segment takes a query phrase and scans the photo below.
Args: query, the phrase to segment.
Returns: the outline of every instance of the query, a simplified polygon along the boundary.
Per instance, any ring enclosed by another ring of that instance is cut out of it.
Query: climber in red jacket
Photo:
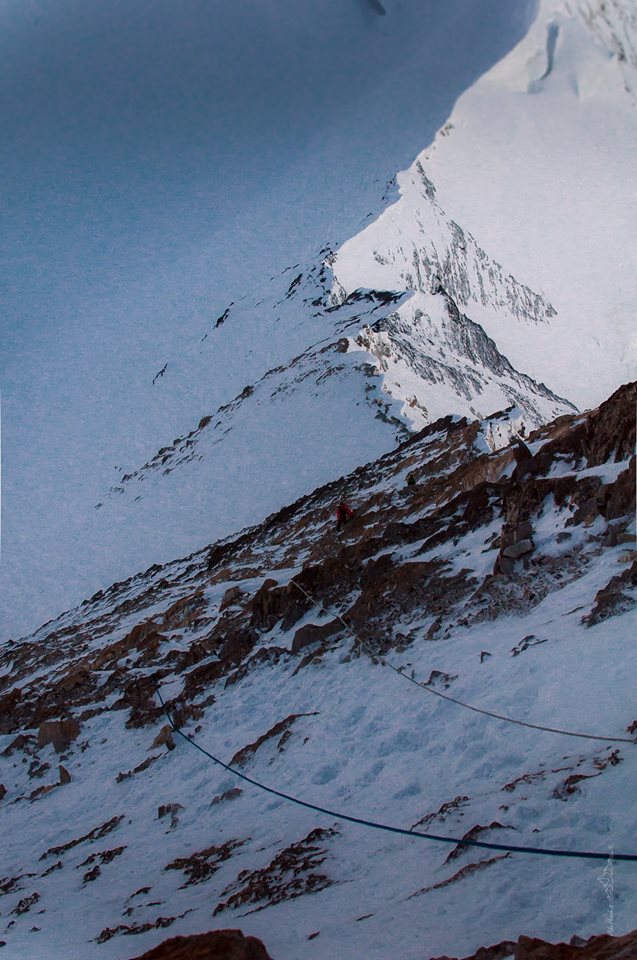
[[[345,501],[340,501],[336,508],[337,532],[340,532],[342,526],[350,520],[354,515],[352,510]]]

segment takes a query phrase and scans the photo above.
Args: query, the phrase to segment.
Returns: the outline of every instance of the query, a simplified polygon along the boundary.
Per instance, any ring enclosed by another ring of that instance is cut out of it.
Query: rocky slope
[[[584,940],[580,937],[573,937],[571,943],[551,944],[537,938],[520,937],[517,942],[504,942],[488,948],[481,948],[473,955],[464,960],[632,960],[637,950],[637,930],[623,936],[601,935]],[[439,957],[432,960],[450,960],[450,958]]]
[[[0,809],[5,837],[0,907],[6,957],[130,957],[129,936],[147,950],[166,936],[210,929],[213,916],[263,940],[274,957],[409,957],[459,954],[527,932],[552,939],[600,932],[607,900],[596,877],[603,865],[466,846],[471,841],[634,854],[628,802],[634,790],[636,716],[628,694],[635,663],[635,383],[590,413],[566,415],[508,447],[494,442],[511,414],[475,421],[450,416],[431,424],[383,457],[310,493],[235,537],[114,585],[0,652]],[[172,729],[158,694],[178,728],[242,775],[333,812],[321,814],[264,792],[208,759]],[[615,923],[628,930],[637,889],[633,870],[618,864]],[[456,839],[441,844],[361,828],[339,819],[338,812]],[[334,529],[333,506],[344,495],[355,508],[355,517],[340,535]],[[463,912],[462,930],[443,920]],[[496,719],[494,714],[526,722],[529,727]],[[488,712],[481,716],[446,697]]]

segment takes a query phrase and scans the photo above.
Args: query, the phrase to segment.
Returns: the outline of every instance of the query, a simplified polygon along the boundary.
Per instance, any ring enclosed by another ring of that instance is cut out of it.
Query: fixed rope
[[[374,661],[388,667],[398,675],[426,692],[477,713],[512,724],[546,732],[591,740],[618,743],[630,743],[634,745],[637,741],[629,737],[614,737],[575,732],[532,723],[513,718],[474,706],[436,690],[404,673],[403,669],[396,666],[376,652],[372,651],[356,634],[340,614],[334,613],[336,617],[355,640],[360,643],[364,650]],[[298,583],[293,578],[290,582],[295,586],[315,605],[325,612],[330,613],[324,606],[320,604]]]
[[[157,694],[164,712],[173,731],[208,758],[233,775],[269,794],[296,805],[326,815],[335,819],[394,834],[450,844],[475,847],[509,853],[521,853],[554,857],[601,860],[607,861],[612,856],[613,861],[624,861],[637,862],[637,854],[624,854],[543,848],[518,845],[510,845],[438,835],[395,826],[354,816],[303,800],[264,784],[234,768],[214,755],[181,730],[175,723],[157,687]]]

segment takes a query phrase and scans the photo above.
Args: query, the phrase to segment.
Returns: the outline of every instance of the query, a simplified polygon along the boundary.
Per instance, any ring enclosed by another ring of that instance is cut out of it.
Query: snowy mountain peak
[[[334,275],[333,299],[340,302],[356,287],[436,293],[443,289],[459,304],[470,312],[477,309],[499,312],[503,317],[525,322],[548,322],[555,314],[555,310],[543,297],[515,278],[487,255],[472,235],[447,216],[437,200],[435,186],[426,173],[421,161],[417,159],[412,168],[398,177],[400,198],[359,234],[344,244],[331,264]]]

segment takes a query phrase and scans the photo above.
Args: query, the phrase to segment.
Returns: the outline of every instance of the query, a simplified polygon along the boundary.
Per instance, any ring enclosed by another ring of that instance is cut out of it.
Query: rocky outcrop
[[[38,731],[38,747],[43,747],[51,743],[57,753],[63,752],[69,744],[79,736],[80,730],[80,724],[75,718],[52,721],[46,721],[41,724]]]
[[[137,956],[131,960],[272,960],[261,940],[251,936],[245,936],[240,930],[224,929],[202,934],[172,938],[142,955]]]
[[[462,960],[539,960],[633,960],[637,955],[637,930],[623,936],[599,935],[585,940],[575,935],[569,943],[552,944],[542,939],[522,936],[516,941],[504,941],[494,946],[481,948]],[[431,960],[453,960],[447,956],[431,958]]]
[[[178,870],[183,872],[187,878],[183,887],[204,882],[211,878],[217,871],[222,863],[231,857],[235,849],[242,846],[245,841],[233,839],[219,845],[214,845],[186,856],[177,858],[166,865],[163,870]]]
[[[279,750],[289,737],[289,732],[296,721],[302,717],[317,715],[315,714],[293,714],[278,722],[274,725],[254,742],[247,745],[235,753],[230,762],[230,766],[239,766],[243,765],[254,756],[258,749],[267,741],[279,738]]]
[[[588,420],[583,442],[584,453],[589,466],[595,466],[603,463],[625,461],[635,454],[636,428],[634,411],[637,404],[637,381],[621,387],[592,414]]]
[[[291,845],[279,853],[267,867],[251,871],[242,871],[235,882],[223,891],[223,896],[230,894],[227,900],[220,902],[212,912],[215,916],[229,908],[254,904],[252,912],[311,893],[319,892],[334,883],[327,875],[315,871],[327,860],[328,854],[321,844],[338,833],[335,829],[316,828],[301,840]]]
[[[198,615],[206,605],[201,591],[198,591],[193,594],[179,599],[175,603],[170,606],[163,616],[161,626],[163,630],[171,630],[182,629],[186,627],[192,628],[196,622]]]
[[[633,608],[637,603],[637,560],[634,560],[630,567],[615,576],[596,594],[594,606],[590,613],[582,618],[582,622],[588,626],[592,626],[621,612]]]

